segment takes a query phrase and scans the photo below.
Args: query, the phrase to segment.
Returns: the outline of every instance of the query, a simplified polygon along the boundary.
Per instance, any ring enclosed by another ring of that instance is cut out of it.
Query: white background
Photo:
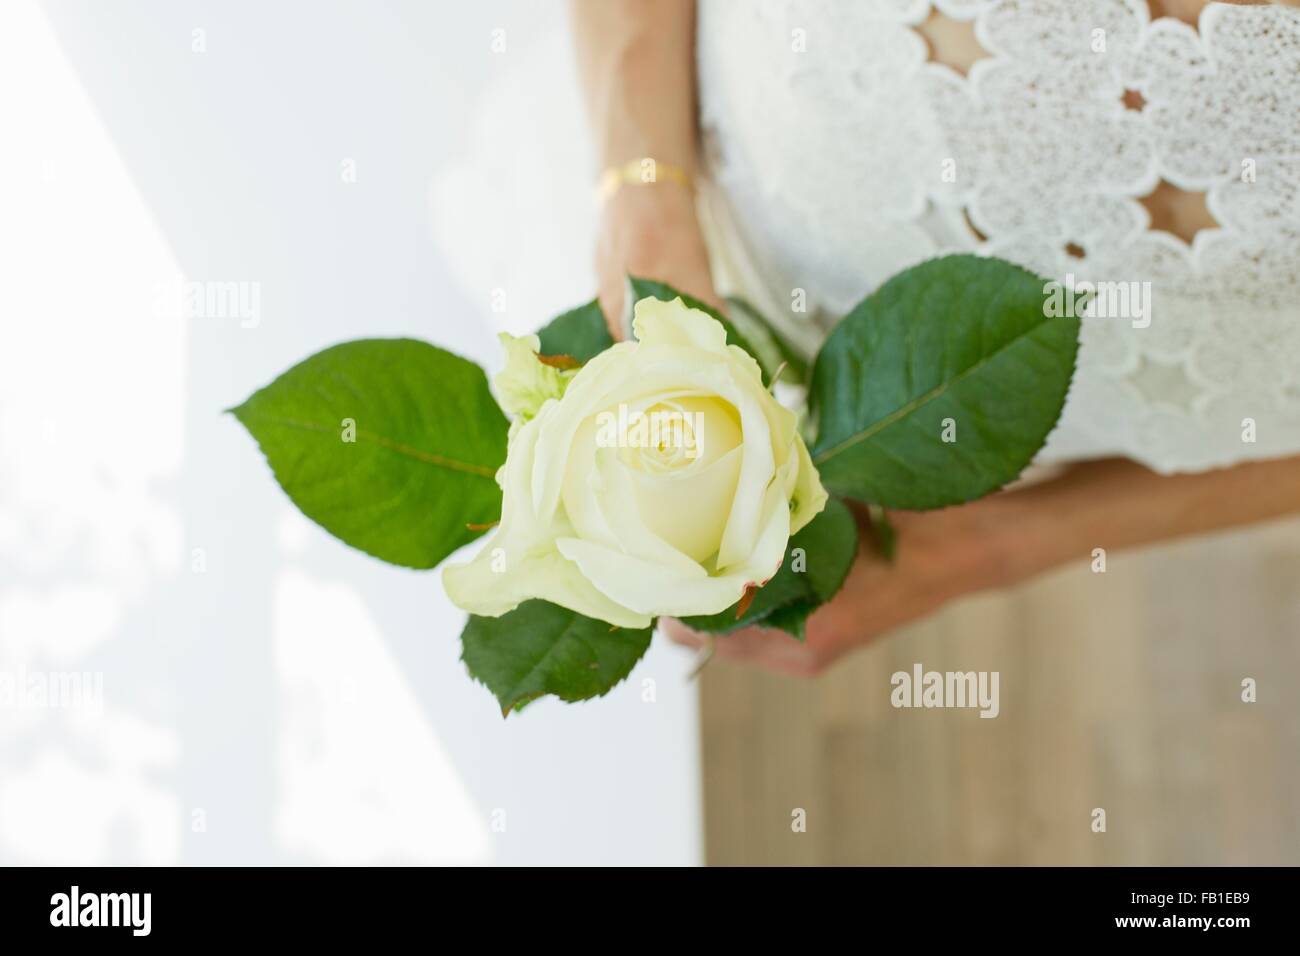
[[[0,8],[0,676],[82,672],[102,676],[102,706],[0,705],[0,863],[695,863],[700,854],[695,696],[686,656],[660,644],[607,699],[572,707],[545,700],[504,722],[492,697],[458,663],[461,614],[444,599],[437,576],[388,567],[340,544],[292,511],[251,440],[224,410],[315,349],[356,336],[415,335],[492,365],[498,327],[529,328],[592,294],[586,254],[591,208],[570,202],[586,181],[561,3],[295,2],[47,2],[7,0]],[[186,318],[161,303],[159,292],[186,281],[258,283],[261,310],[255,328],[231,318]],[[506,291],[507,313],[490,314],[492,289]]]

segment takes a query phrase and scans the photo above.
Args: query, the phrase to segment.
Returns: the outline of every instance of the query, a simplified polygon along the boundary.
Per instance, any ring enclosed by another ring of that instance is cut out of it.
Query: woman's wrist
[[[707,252],[698,223],[693,192],[676,183],[665,182],[646,187],[634,186],[616,191],[603,206],[596,257],[601,302],[609,319],[616,322],[621,316],[625,277],[629,274],[666,282],[683,292],[716,306]]]
[[[670,244],[678,237],[683,228],[697,231],[695,199],[692,191],[675,182],[667,181],[644,187],[632,187],[616,190],[602,205],[601,227],[602,241],[612,240],[622,249],[631,250]]]

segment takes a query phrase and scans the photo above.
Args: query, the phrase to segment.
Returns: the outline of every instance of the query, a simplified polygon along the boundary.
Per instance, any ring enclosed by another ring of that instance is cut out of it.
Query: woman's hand
[[[596,262],[600,301],[613,335],[619,339],[624,338],[623,315],[626,277],[630,275],[664,282],[715,307],[719,306],[712,284],[707,253],[696,215],[693,193],[676,182],[662,181],[648,185],[626,184],[610,197],[603,209],[596,252]]]
[[[984,501],[969,505],[929,512],[892,512],[890,518],[898,536],[898,550],[892,564],[879,556],[868,533],[864,533],[858,556],[839,594],[810,617],[802,644],[785,632],[752,627],[712,638],[717,655],[750,661],[797,677],[818,675],[843,655],[903,625],[928,614],[961,595],[1011,582],[1023,563],[1006,559],[1000,552],[1002,535]],[[663,620],[660,627],[673,641],[693,647],[703,646],[708,637],[676,621]]]

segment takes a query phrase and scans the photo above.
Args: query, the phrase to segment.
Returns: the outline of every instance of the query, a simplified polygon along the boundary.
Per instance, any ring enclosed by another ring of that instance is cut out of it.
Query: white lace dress
[[[1150,284],[1150,325],[1121,318],[1084,319],[1078,372],[1061,421],[1039,459],[1044,463],[1121,454],[1168,473],[1300,452],[1300,12],[1275,6],[1209,5],[1195,28],[1172,19],[1151,20],[1145,0],[765,0],[700,0],[697,44],[702,128],[713,188],[708,196],[714,252],[734,289],[752,299],[810,351],[839,316],[893,273],[939,253],[963,250],[1006,257],[1051,278]],[[1182,190],[1201,192],[1219,228],[1199,231],[1191,244],[1152,228],[1141,198],[1163,180]],[[913,29],[933,11],[975,23],[975,35],[988,54],[964,76],[928,59],[927,45]],[[791,311],[796,288],[807,298],[807,312]]]

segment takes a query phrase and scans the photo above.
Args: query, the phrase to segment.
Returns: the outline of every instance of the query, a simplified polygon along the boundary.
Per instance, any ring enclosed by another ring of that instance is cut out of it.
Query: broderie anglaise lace
[[[1300,452],[1300,12],[1275,6],[1210,5],[1196,28],[1170,19],[1153,20],[1140,0],[884,0],[853,3],[701,0],[698,42],[702,123],[725,241],[739,284],[805,343],[892,273],[943,251],[970,250],[1003,256],[1053,278],[1150,284],[1149,326],[1119,318],[1084,319],[1078,374],[1065,412],[1042,460],[1124,454],[1167,472]],[[1140,200],[1161,181],[1201,193],[1220,228],[1203,230],[1190,243],[1152,229]],[[912,28],[932,11],[975,22],[977,39],[989,54],[965,75],[930,61],[926,44]],[[806,290],[809,315],[791,313],[791,290]],[[1140,110],[1125,103],[1129,91],[1138,94]]]

